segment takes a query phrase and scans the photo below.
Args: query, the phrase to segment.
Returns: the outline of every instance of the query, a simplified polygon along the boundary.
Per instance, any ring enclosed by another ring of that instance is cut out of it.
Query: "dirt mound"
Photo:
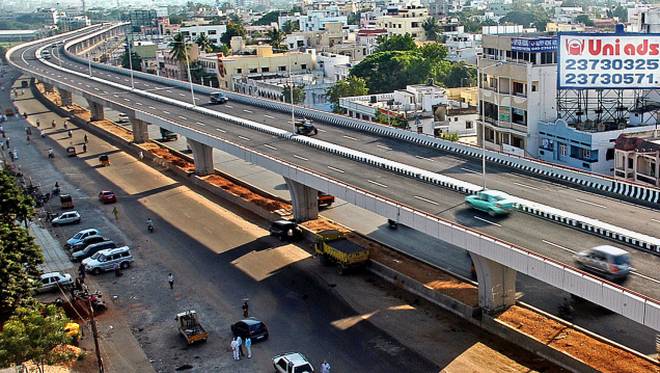
[[[220,188],[255,204],[272,212],[279,210],[290,210],[291,206],[288,204],[281,201],[269,198],[256,193],[245,187],[238,185],[231,181],[219,175],[211,175],[204,177],[204,180]]]

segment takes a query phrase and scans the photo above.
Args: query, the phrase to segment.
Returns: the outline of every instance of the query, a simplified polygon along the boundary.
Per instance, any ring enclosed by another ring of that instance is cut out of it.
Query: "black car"
[[[272,223],[269,229],[270,235],[278,237],[281,240],[295,241],[301,239],[303,235],[301,228],[295,222],[286,220],[277,220]]]
[[[70,251],[73,252],[79,251],[84,249],[88,246],[94,244],[110,240],[100,235],[93,235],[85,238],[81,241],[77,243],[70,247]]]
[[[112,241],[105,241],[98,243],[87,246],[85,249],[73,252],[71,258],[72,262],[78,262],[90,257],[98,252],[102,250],[112,249],[118,246]]]
[[[268,339],[269,334],[266,325],[262,322],[256,319],[251,317],[237,322],[231,326],[231,330],[234,337],[240,336],[244,340],[248,337],[250,337],[254,343],[255,342],[262,341]]]

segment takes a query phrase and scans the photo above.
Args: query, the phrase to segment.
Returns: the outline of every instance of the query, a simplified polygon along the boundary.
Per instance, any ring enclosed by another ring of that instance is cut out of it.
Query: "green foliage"
[[[460,137],[459,137],[458,133],[442,133],[441,136],[442,139],[455,142],[456,141],[458,141]]]
[[[46,20],[43,18],[38,17],[33,14],[23,14],[11,18],[7,18],[0,20],[0,29],[22,30],[31,29],[37,29],[43,27],[47,25]]]
[[[500,19],[500,24],[510,23],[515,24],[522,25],[525,27],[536,27],[540,31],[544,31],[549,20],[548,16],[541,11],[513,10]]]
[[[187,18],[185,15],[181,14],[174,14],[169,16],[170,24],[182,24],[183,21]]]
[[[422,27],[424,30],[426,37],[426,39],[430,41],[434,41],[438,40],[438,37],[441,32],[441,30],[436,18],[434,17],[429,17],[423,22]]]
[[[628,21],[627,16],[627,10],[625,7],[618,5],[620,6],[618,6],[612,10],[607,9],[607,13],[608,17],[612,18],[614,17],[618,18],[620,22],[626,22]]]
[[[275,28],[274,28],[268,31],[269,44],[274,48],[272,49],[282,49],[282,43],[284,42],[285,38],[285,33]]]
[[[134,71],[141,71],[141,64],[142,60],[140,56],[135,52],[131,53],[132,60],[129,60],[129,55],[128,50],[127,48],[122,56],[122,67],[126,68],[130,68],[132,63],[132,67]]]
[[[595,24],[594,23],[590,18],[588,15],[579,15],[575,17],[575,22],[578,23],[582,24],[586,26],[592,26]]]
[[[418,50],[404,51],[378,52],[368,56],[350,70],[352,75],[362,78],[366,81],[370,93],[377,93],[390,92],[396,89],[400,89],[410,84],[417,84],[423,82],[428,76],[431,70],[430,61],[426,60]]]
[[[202,51],[207,52],[211,51],[213,49],[213,45],[208,37],[205,33],[201,33],[197,38],[195,42],[199,47]]]
[[[221,42],[224,44],[229,45],[232,37],[235,36],[240,36],[244,37],[247,33],[244,27],[241,22],[230,21],[227,25],[227,29],[225,33],[221,37]]]
[[[296,5],[294,6],[293,6],[289,12],[289,14],[294,15],[295,13],[299,13],[302,14],[303,12],[302,6]]]
[[[348,15],[347,19],[347,23],[350,25],[359,25],[360,23],[361,16],[361,12],[352,12]]]
[[[188,47],[182,33],[178,33],[173,36],[172,40],[169,44],[170,50],[172,57],[180,62],[185,63],[188,55]]]
[[[304,102],[305,96],[306,94],[304,90],[304,86],[294,86],[293,92],[293,96],[294,104],[300,104]],[[283,89],[283,94],[285,102],[290,103],[291,103],[291,87],[292,86],[288,85]]]
[[[338,81],[335,85],[328,89],[327,93],[328,99],[333,104],[333,111],[340,113],[341,109],[339,106],[339,99],[343,97],[358,96],[369,94],[365,79],[354,76],[349,77]]]
[[[280,11],[271,11],[266,14],[253,23],[255,25],[269,25],[274,22],[278,22],[278,18],[280,14]]]
[[[418,48],[424,58],[429,60],[432,62],[443,60],[447,57],[448,53],[446,46],[438,43],[425,43],[422,47]]]
[[[433,64],[430,77],[444,86],[450,88],[476,85],[476,69],[473,67],[462,62],[439,61],[441,62]]]
[[[3,329],[0,335],[0,366],[7,367],[14,365],[19,365],[27,361],[31,360],[38,364],[42,373],[44,364],[56,364],[71,359],[71,354],[61,352],[54,348],[67,342],[67,338],[64,330],[66,323],[70,322],[59,308],[54,305],[49,305],[44,307],[19,308],[14,315],[3,325]]]
[[[14,176],[8,170],[0,170],[0,211],[2,212],[0,215],[0,222],[8,224],[13,224],[16,220],[23,221],[33,216],[34,214],[34,201],[31,197],[24,194],[21,188],[16,183]]]
[[[282,27],[282,31],[287,34],[289,34],[299,30],[299,23],[291,20],[287,20],[283,25]]]
[[[228,56],[231,55],[231,50],[226,44],[222,44],[219,46],[213,46],[212,51],[214,53],[223,53],[224,56]]]
[[[381,36],[378,39],[378,45],[375,52],[407,51],[414,50],[417,48],[414,40],[410,34],[406,33],[405,35],[401,35]]]
[[[382,124],[390,125],[394,127],[406,129],[410,128],[409,127],[409,123],[405,119],[398,116],[393,116],[389,115],[379,112],[376,113],[375,121]]]

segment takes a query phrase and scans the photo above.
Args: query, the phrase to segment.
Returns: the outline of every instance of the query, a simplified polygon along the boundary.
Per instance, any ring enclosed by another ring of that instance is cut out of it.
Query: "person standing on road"
[[[248,316],[249,312],[249,307],[247,301],[244,301],[243,306],[242,304],[243,315],[246,319]]]
[[[232,356],[234,360],[240,360],[240,358],[238,352],[238,346],[237,342],[235,338],[233,338],[230,345],[231,347],[232,352]]]
[[[83,153],[86,153],[87,151],[87,146],[88,145],[84,144],[82,146]]]
[[[79,272],[79,277],[84,284],[86,273],[84,264],[81,263],[79,266],[78,270]]]
[[[247,358],[250,359],[251,359],[252,355],[251,352],[251,348],[252,342],[250,337],[248,335],[245,340],[245,345],[247,352]]]
[[[169,273],[168,276],[168,282],[171,290],[172,288],[173,290],[174,281],[174,277],[172,273]]]
[[[73,134],[71,130],[68,130],[67,133],[68,137],[71,138],[72,138]]]
[[[330,373],[331,368],[329,362],[328,364],[327,360],[324,360],[321,364],[320,369],[320,373]]]
[[[237,348],[239,352],[239,357],[242,356],[244,356],[243,347],[243,341],[240,335],[236,337],[237,347]]]
[[[88,138],[86,133],[83,138],[83,140],[85,144],[88,143]]]
[[[138,156],[139,156],[140,161],[142,161],[144,159],[144,155],[142,151],[140,151]]]
[[[114,216],[116,221],[118,221],[119,217],[119,212],[117,208],[118,207],[113,207],[113,208],[112,212]]]

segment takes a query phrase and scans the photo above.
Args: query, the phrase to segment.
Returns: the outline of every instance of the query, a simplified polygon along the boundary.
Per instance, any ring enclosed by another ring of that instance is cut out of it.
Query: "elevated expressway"
[[[212,170],[212,147],[228,152],[284,176],[292,192],[292,199],[299,216],[314,217],[316,191],[320,190],[462,248],[470,251],[476,266],[480,290],[480,303],[485,310],[494,311],[513,303],[515,294],[515,272],[521,272],[610,309],[655,330],[660,330],[660,286],[655,278],[660,262],[656,256],[632,249],[633,261],[637,272],[623,288],[572,268],[572,255],[566,248],[581,248],[609,243],[605,239],[525,214],[515,214],[505,219],[493,219],[476,213],[464,207],[462,194],[331,153],[297,143],[283,130],[289,127],[286,115],[232,102],[228,105],[206,108],[222,111],[234,118],[245,117],[273,128],[269,133],[241,125],[237,121],[198,111],[186,104],[190,93],[166,80],[159,84],[136,76],[134,92],[127,76],[106,71],[92,70],[93,78],[87,77],[89,67],[63,55],[61,60],[42,61],[36,58],[37,51],[58,38],[24,44],[9,51],[11,63],[35,78],[58,88],[66,101],[73,91],[88,99],[94,119],[103,118],[103,106],[127,113],[131,117],[137,143],[146,140],[148,123],[182,134],[189,139],[199,174]],[[473,172],[460,173],[457,168],[476,170],[474,162],[461,160],[434,150],[329,125],[322,125],[319,140],[365,150],[373,154],[443,172],[454,172],[456,177],[474,181]],[[654,211],[518,175],[503,175],[506,170],[498,168],[489,184],[494,187],[523,184],[518,195],[534,195],[548,199],[548,204],[561,199],[587,216],[593,207],[595,213],[608,214],[614,223],[619,223],[621,214],[641,215],[651,221]],[[105,33],[80,39],[90,47],[105,38]],[[595,198],[603,198],[605,209],[579,202],[571,203],[579,197],[596,205]],[[66,34],[68,47],[79,43]]]

